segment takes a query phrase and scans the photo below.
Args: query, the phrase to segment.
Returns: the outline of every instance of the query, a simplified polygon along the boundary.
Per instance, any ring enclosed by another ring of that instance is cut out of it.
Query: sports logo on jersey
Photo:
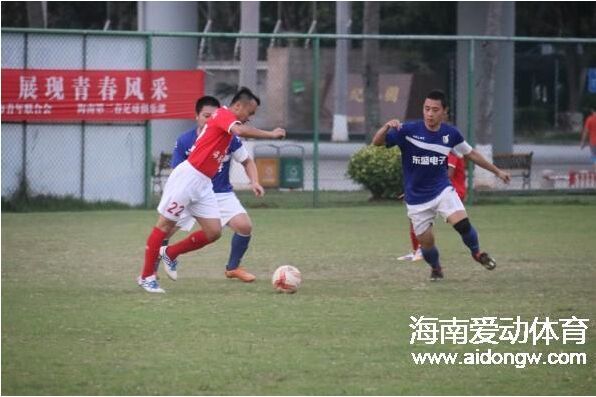
[[[442,138],[444,144],[448,144],[449,142],[449,135],[444,135]]]

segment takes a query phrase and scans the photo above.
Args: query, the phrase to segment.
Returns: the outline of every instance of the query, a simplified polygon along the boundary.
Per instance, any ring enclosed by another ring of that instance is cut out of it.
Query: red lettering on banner
[[[194,119],[194,103],[204,92],[204,72],[199,70],[173,71],[158,71],[86,70],[2,69],[2,100],[1,113],[3,122],[20,121],[72,121],[93,120],[116,121],[130,120],[135,121],[154,119]]]

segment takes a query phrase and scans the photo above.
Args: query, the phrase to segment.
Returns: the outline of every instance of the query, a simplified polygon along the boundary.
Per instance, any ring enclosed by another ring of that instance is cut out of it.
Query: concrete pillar
[[[515,46],[513,42],[499,43],[499,63],[497,64],[496,75],[495,100],[496,110],[494,114],[493,145],[493,153],[513,153],[514,123],[514,110]],[[503,36],[515,36],[515,2],[507,1],[503,3],[503,16],[501,28]]]
[[[257,86],[257,72],[258,50],[258,39],[241,39],[240,56],[240,71],[239,80],[240,86],[244,86],[254,91],[256,95],[260,95],[256,92]],[[259,33],[259,11],[260,1],[241,1],[241,33]]]
[[[349,40],[336,40],[334,84],[334,112],[332,132],[332,141],[348,141],[348,135],[347,105],[348,97],[348,64]],[[336,34],[348,34],[348,23],[350,19],[350,3],[345,1],[338,1],[336,4]]]
[[[495,153],[511,153],[513,149],[513,141],[514,127],[513,123],[514,107],[514,43],[500,43],[499,48],[499,59],[496,70],[496,77],[492,142]],[[456,122],[463,134],[467,135],[466,127],[468,112],[468,62],[469,42],[457,42],[457,79]],[[488,8],[488,3],[482,2],[458,2],[457,35],[484,35],[486,28],[486,19]],[[477,91],[478,83],[482,78],[483,80],[479,47],[476,42],[475,54],[474,75],[475,89],[473,101],[473,128],[482,128],[477,126],[479,97],[484,94]],[[515,2],[503,2],[503,11],[501,23],[501,35],[506,36],[515,36]]]
[[[138,1],[137,5],[138,9],[138,31],[155,31],[159,32],[178,31],[198,32],[198,11],[196,2],[174,1]],[[152,57],[151,61],[153,69],[176,70],[197,69],[198,42],[197,38],[174,38],[154,37],[152,43]],[[191,128],[195,123],[194,119],[187,120],[151,120],[152,140],[152,156],[156,159],[161,151],[172,152],[177,136]]]

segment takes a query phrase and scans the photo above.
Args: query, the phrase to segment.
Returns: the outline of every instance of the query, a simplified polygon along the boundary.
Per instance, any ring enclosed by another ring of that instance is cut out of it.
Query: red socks
[[[205,234],[202,230],[200,230],[191,234],[186,238],[173,245],[167,247],[166,252],[169,258],[173,260],[177,258],[181,254],[195,250],[197,250],[210,243]]]
[[[413,228],[413,225],[410,221],[410,237],[412,246],[414,253],[420,246],[420,244],[417,238]]]
[[[141,277],[144,278],[151,276],[155,273],[155,263],[159,255],[159,250],[161,246],[162,242],[166,235],[166,233],[160,229],[156,227],[154,227],[146,242],[145,255],[145,259],[143,271]]]

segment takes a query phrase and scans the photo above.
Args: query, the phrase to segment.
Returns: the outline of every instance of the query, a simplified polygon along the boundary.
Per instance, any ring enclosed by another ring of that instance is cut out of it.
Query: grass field
[[[401,263],[394,259],[409,249],[405,211],[401,205],[380,205],[369,207],[310,209],[251,209],[256,231],[245,264],[259,276],[256,282],[248,285],[222,277],[231,233],[200,252],[183,256],[177,283],[161,278],[166,295],[148,295],[133,282],[141,266],[145,240],[155,220],[155,212],[138,210],[65,213],[2,214],[2,394],[52,395],[138,394],[145,395],[231,394],[240,395],[446,395],[596,395],[596,205],[483,205],[470,209],[471,219],[479,232],[482,245],[498,259],[498,268],[490,273],[471,261],[457,234],[441,222],[436,227],[446,278],[442,283],[429,283],[427,266],[421,263]],[[590,319],[585,345],[562,345],[560,340],[549,345],[409,345],[411,315],[466,319],[484,316],[560,319],[573,315]],[[510,365],[414,365],[411,352],[473,352],[477,348],[503,352],[586,352],[588,365],[533,365],[520,370]],[[280,264],[295,264],[303,273],[303,286],[296,295],[276,295],[268,283],[271,272]]]

